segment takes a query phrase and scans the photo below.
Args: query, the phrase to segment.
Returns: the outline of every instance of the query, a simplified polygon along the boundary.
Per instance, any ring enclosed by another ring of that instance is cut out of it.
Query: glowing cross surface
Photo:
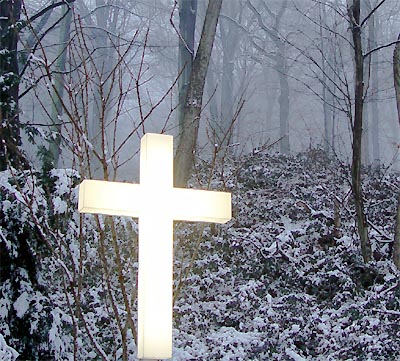
[[[79,212],[139,217],[139,260],[138,283],[138,326],[137,357],[147,359],[163,359],[172,357],[172,339],[173,239],[173,221],[178,220],[226,223],[231,217],[231,193],[177,188],[173,187],[173,136],[147,133],[141,140],[140,169],[140,184],[134,184],[93,180],[84,180],[79,187]]]

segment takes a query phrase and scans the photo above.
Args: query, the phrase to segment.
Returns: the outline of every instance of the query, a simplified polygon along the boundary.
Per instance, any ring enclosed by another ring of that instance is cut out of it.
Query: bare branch
[[[361,23],[360,27],[362,28],[365,24],[379,8],[379,7],[384,4],[386,0],[381,0],[381,2],[373,9],[372,10],[364,19]]]
[[[363,57],[364,59],[371,55],[373,53],[384,48],[386,48],[396,44],[400,43],[400,39],[391,42],[377,47],[372,49],[363,55]]]
[[[51,10],[57,7],[64,5],[68,5],[76,1],[74,0],[64,0],[56,3],[53,3],[48,6],[32,16],[26,20],[22,21],[20,25],[20,30],[26,27],[26,26],[45,14],[46,13]]]

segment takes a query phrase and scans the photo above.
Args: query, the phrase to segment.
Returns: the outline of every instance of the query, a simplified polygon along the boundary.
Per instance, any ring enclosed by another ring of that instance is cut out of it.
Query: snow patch
[[[17,317],[22,318],[25,314],[27,311],[29,307],[29,299],[28,301],[29,296],[27,292],[23,292],[17,299],[14,303],[13,306],[15,310],[17,313]]]
[[[12,361],[16,360],[19,355],[19,354],[16,350],[9,346],[7,344],[2,334],[0,332],[0,360],[7,361]]]
[[[306,359],[301,356],[294,351],[288,348],[286,348],[285,351],[288,356],[292,358],[292,360],[297,361],[306,361]]]

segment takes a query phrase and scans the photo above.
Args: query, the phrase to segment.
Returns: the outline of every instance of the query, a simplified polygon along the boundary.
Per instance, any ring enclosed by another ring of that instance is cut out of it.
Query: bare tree
[[[200,41],[193,64],[191,76],[187,96],[184,104],[183,117],[183,127],[179,139],[174,162],[175,172],[175,177],[174,181],[176,186],[184,186],[188,181],[194,162],[194,156],[196,145],[202,107],[202,100],[206,76],[211,55],[218,20],[222,4],[222,0],[209,1],[204,22]]]
[[[112,75],[116,65],[118,55],[117,50],[119,46],[118,32],[117,28],[121,17],[125,12],[120,1],[100,0],[96,0],[93,11],[87,7],[84,2],[79,2],[79,8],[84,15],[82,25],[82,30],[88,34],[87,42],[83,44],[88,50],[87,60],[91,67],[92,75],[91,73],[93,93],[93,98],[88,126],[88,138],[93,147],[99,157],[93,154],[92,165],[92,172],[95,177],[102,177],[109,172],[108,164],[100,161],[109,153],[108,144],[108,134],[103,132],[110,119],[110,112],[113,106],[112,101],[116,84],[115,79]]]
[[[322,89],[321,99],[323,108],[324,120],[324,149],[327,154],[335,152],[335,123],[337,110],[335,104],[338,100],[336,87],[339,82],[336,79],[339,75],[337,60],[337,42],[336,38],[338,34],[338,26],[335,12],[330,8],[328,1],[323,1],[318,4],[319,19],[318,30],[319,41],[320,69],[320,81]]]
[[[186,98],[190,80],[190,76],[192,71],[192,66],[194,55],[195,28],[197,11],[197,0],[179,0],[179,49],[178,70],[180,74],[178,83],[179,101],[178,109],[179,127],[179,131],[181,132],[183,128],[184,104]]]
[[[265,10],[267,15],[271,22],[271,25],[267,24],[259,10],[248,0],[247,3],[249,7],[252,11],[256,18],[260,27],[271,40],[275,47],[275,52],[268,51],[253,41],[254,46],[261,51],[266,56],[271,58],[274,63],[274,68],[277,73],[280,87],[280,91],[278,100],[279,104],[280,132],[280,151],[284,154],[289,153],[290,149],[289,131],[290,89],[288,79],[288,68],[286,52],[287,42],[281,33],[281,22],[288,7],[288,1],[284,0],[280,3],[280,7],[276,13],[273,12],[265,1],[261,2],[261,7]]]
[[[43,169],[57,168],[60,154],[61,152],[61,131],[62,129],[61,122],[63,111],[62,105],[60,99],[63,99],[64,87],[64,75],[66,67],[68,43],[70,38],[70,33],[72,18],[72,3],[71,7],[65,7],[64,12],[64,17],[61,23],[59,34],[59,49],[54,71],[54,85],[52,99],[52,123],[51,130],[53,134],[49,137],[48,154],[48,159],[44,159]]]
[[[379,139],[380,133],[379,101],[379,75],[379,52],[373,52],[370,57],[369,65],[370,69],[370,78],[369,85],[371,117],[370,128],[369,132],[370,136],[372,152],[372,162],[374,166],[379,166],[380,162],[380,141]],[[368,29],[368,49],[370,50],[375,48],[378,46],[377,37],[380,32],[380,24],[379,19],[374,13],[369,20]],[[367,9],[370,13],[376,5],[377,1],[372,5],[370,0],[367,5]]]
[[[327,6],[342,18],[347,20],[350,27],[352,37],[349,41],[353,63],[353,72],[348,71],[345,63],[346,55],[337,43],[338,57],[341,63],[336,64],[336,52],[332,56],[335,61],[331,61],[324,52],[325,47],[319,47],[318,52],[322,55],[323,62],[318,61],[311,53],[293,45],[319,70],[311,73],[316,75],[320,73],[317,77],[326,91],[320,98],[324,103],[328,102],[324,109],[328,107],[345,113],[351,126],[352,151],[351,172],[351,182],[356,213],[356,223],[360,239],[361,253],[365,262],[370,262],[372,255],[371,243],[368,233],[368,227],[369,223],[365,210],[362,186],[362,163],[366,150],[366,105],[365,100],[368,92],[379,83],[374,82],[377,78],[376,69],[371,58],[378,50],[394,44],[394,42],[378,46],[373,33],[375,29],[372,23],[378,10],[386,0],[376,2],[369,7],[363,2],[355,0],[348,0],[346,4],[347,10],[347,16],[341,9],[341,5],[337,7],[330,3],[322,4],[316,1],[319,5]],[[336,27],[332,28],[326,24],[322,26],[320,21],[318,25],[321,33],[321,27],[333,36],[347,43],[348,39],[343,34],[338,32]],[[372,107],[372,115],[373,125],[376,131],[376,114],[377,110],[376,105]],[[379,158],[379,149],[373,137],[374,158]],[[354,89],[351,89],[351,83],[349,73],[353,73]],[[369,41],[367,45],[362,43],[368,35]],[[362,11],[366,11],[365,15],[361,16]],[[306,13],[302,14],[312,20]],[[363,52],[364,45],[368,48]],[[376,88],[373,92],[376,97]]]
[[[364,208],[364,202],[362,188],[361,171],[363,123],[364,91],[364,62],[361,33],[362,29],[361,25],[360,6],[360,0],[348,0],[348,16],[352,34],[353,44],[354,69],[355,73],[354,102],[354,114],[352,126],[352,163],[351,167],[352,179],[352,187],[356,212],[356,219],[361,246],[361,252],[365,263],[371,260],[372,253],[370,240],[368,234],[368,224]]]
[[[225,3],[226,15],[231,18],[229,19],[222,17],[219,26],[221,38],[222,52],[223,50],[222,61],[222,72],[221,95],[221,114],[219,124],[215,124],[217,141],[220,145],[223,141],[227,145],[231,141],[233,129],[232,124],[234,113],[234,80],[235,56],[239,43],[239,27],[233,22],[236,21],[241,24],[242,9],[239,3],[233,1]]]
[[[400,34],[399,34],[397,43],[394,50],[393,59],[394,86],[395,87],[396,99],[398,113],[399,127],[400,125]],[[398,269],[400,269],[400,189],[397,199],[397,210],[395,224],[395,231],[393,247],[393,260]]]

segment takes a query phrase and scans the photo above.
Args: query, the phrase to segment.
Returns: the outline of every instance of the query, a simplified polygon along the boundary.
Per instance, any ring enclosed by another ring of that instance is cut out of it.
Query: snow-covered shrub
[[[0,332],[0,359],[4,361],[12,361],[16,360],[19,355],[19,353],[11,347],[7,345],[7,344],[2,334]]]
[[[317,150],[291,157],[261,154],[251,155],[228,171],[221,171],[211,182],[216,189],[229,185],[233,193],[233,206],[234,218],[215,233],[211,228],[200,229],[192,228],[193,235],[187,232],[181,237],[189,237],[195,244],[196,232],[203,232],[203,239],[199,245],[197,260],[193,264],[175,305],[176,328],[175,343],[175,355],[178,360],[210,359],[215,360],[253,360],[376,359],[395,360],[400,357],[400,331],[396,324],[400,313],[398,272],[392,264],[387,239],[393,236],[395,198],[398,176],[389,172],[366,174],[365,186],[368,196],[369,221],[372,226],[371,236],[375,251],[375,260],[367,265],[363,264],[354,222],[354,214],[348,180],[348,168],[324,156],[323,152]]]
[[[2,223],[1,228],[1,272],[2,281],[0,285],[0,330],[11,345],[20,352],[22,358],[45,359],[51,358],[58,359],[88,359],[100,357],[120,359],[123,347],[132,350],[133,336],[128,327],[122,340],[121,331],[128,322],[127,311],[133,318],[135,301],[133,289],[136,283],[136,223],[131,220],[79,215],[77,211],[77,195],[79,175],[74,170],[53,170],[46,182],[36,174],[29,172],[4,172],[0,173]],[[22,253],[23,264],[19,261]]]
[[[47,347],[47,332],[52,319],[47,316],[51,305],[45,286],[40,280],[41,264],[40,259],[48,256],[49,252],[45,235],[42,231],[45,223],[47,204],[45,195],[35,174],[28,171],[20,172],[9,170],[0,173],[1,200],[0,205],[0,252],[1,256],[0,281],[0,331],[8,341],[9,345],[17,349],[22,358],[36,358],[50,356]]]
[[[205,163],[200,165],[192,186],[206,188],[212,168],[211,188],[233,192],[233,219],[225,225],[214,226],[179,222],[175,225],[174,312],[174,360],[303,360],[372,359],[397,360],[400,356],[400,333],[398,322],[400,313],[399,274],[390,260],[390,239],[393,235],[394,211],[394,195],[399,180],[398,175],[386,171],[366,173],[364,183],[375,260],[367,265],[362,262],[348,180],[348,168],[327,158],[319,150],[290,157],[258,153],[215,167]],[[76,359],[135,359],[137,243],[138,224],[130,218],[79,215],[77,211],[77,185],[80,177],[73,170],[52,170],[49,182],[30,172],[0,172],[1,200],[1,268],[10,267],[21,252],[21,241],[25,240],[32,258],[1,276],[0,295],[0,330],[8,344],[23,355],[25,346],[39,345],[33,358]],[[20,339],[15,326],[25,326],[32,339]]]

